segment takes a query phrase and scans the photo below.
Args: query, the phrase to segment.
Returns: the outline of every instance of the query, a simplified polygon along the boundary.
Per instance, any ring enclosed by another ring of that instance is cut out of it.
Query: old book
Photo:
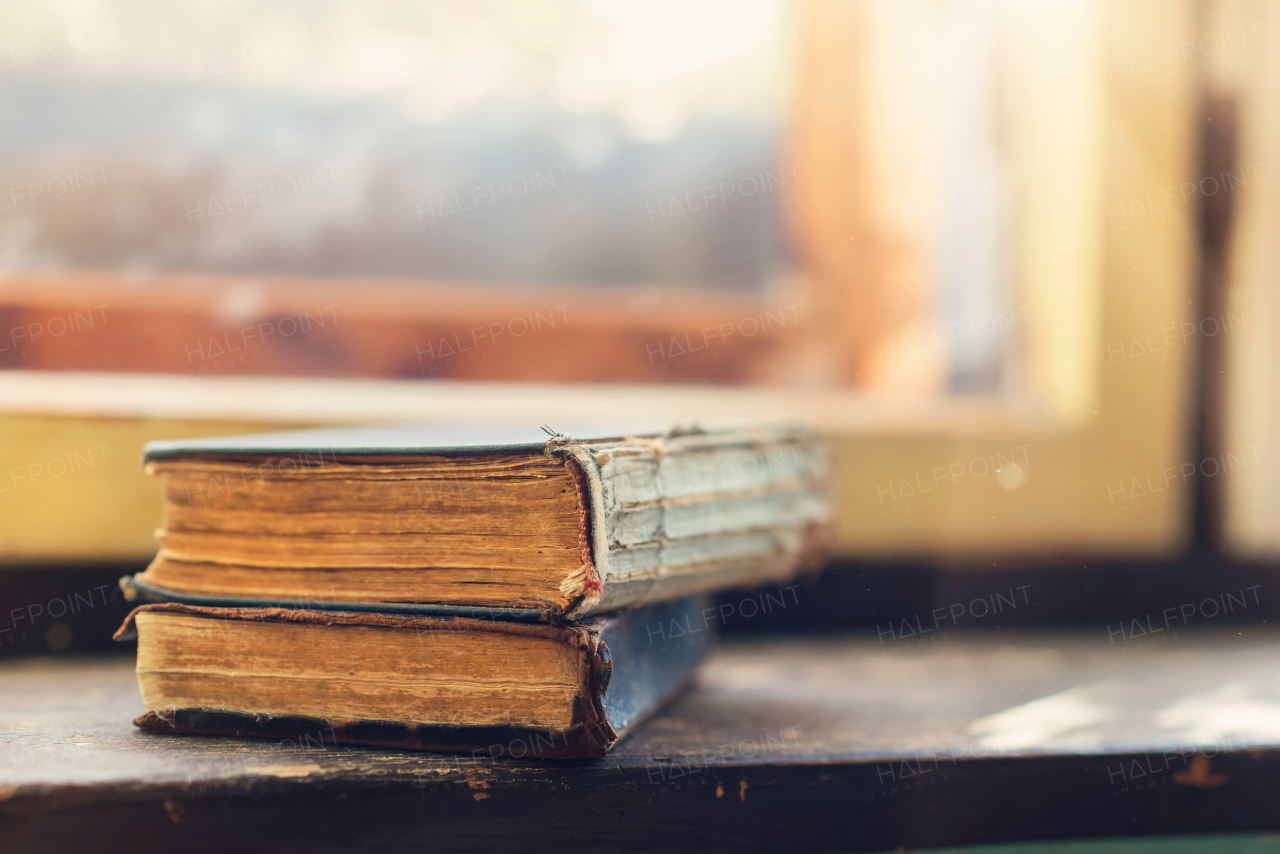
[[[147,444],[144,454],[147,470],[162,479],[166,502],[159,552],[147,570],[125,584],[128,590],[192,604],[334,609],[560,620],[731,587],[780,582],[820,563],[829,540],[831,509],[828,451],[815,432],[793,425],[706,431],[555,433],[459,425],[313,430]]]
[[[599,757],[633,725],[680,689],[715,638],[714,609],[695,597],[566,624],[542,624],[411,615],[268,608],[224,609],[169,603],[142,606],[131,613],[116,639],[138,638],[138,679],[147,712],[134,723],[151,732],[290,739],[295,744],[352,744],[468,753],[493,757]]]

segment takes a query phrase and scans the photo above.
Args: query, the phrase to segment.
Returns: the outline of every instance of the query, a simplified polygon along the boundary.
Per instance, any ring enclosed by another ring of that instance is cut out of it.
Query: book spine
[[[726,437],[628,440],[620,443],[595,443],[572,448],[573,456],[589,474],[596,567],[602,577],[603,591],[594,601],[583,601],[570,615],[577,616],[736,586],[750,586],[788,579],[818,561],[831,537],[832,508],[829,452],[823,440],[810,432],[777,430]]]

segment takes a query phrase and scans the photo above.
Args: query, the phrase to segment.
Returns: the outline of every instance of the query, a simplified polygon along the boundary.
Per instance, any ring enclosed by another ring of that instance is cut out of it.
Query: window
[[[56,443],[110,428],[127,456],[147,438],[271,425],[402,417],[564,417],[597,409],[681,418],[785,412],[815,418],[835,436],[844,477],[841,549],[857,555],[1033,553],[1173,554],[1190,540],[1192,503],[1186,489],[1152,504],[1130,488],[1195,456],[1189,426],[1197,342],[1170,341],[1158,358],[1133,348],[1194,317],[1198,197],[1162,194],[1196,179],[1199,52],[1151,68],[1146,58],[1196,39],[1190,5],[841,2],[732,4],[540,4],[475,8],[463,4],[344,4],[301,11],[259,2],[182,15],[167,6],[76,6],[74,15],[19,5],[10,9],[17,57],[1,95],[22,129],[5,142],[13,218],[3,225],[5,256],[7,431]],[[115,555],[149,552],[154,487],[136,473],[84,482],[86,508],[123,489],[131,496],[102,527]],[[74,550],[31,503],[6,520],[20,555]]]

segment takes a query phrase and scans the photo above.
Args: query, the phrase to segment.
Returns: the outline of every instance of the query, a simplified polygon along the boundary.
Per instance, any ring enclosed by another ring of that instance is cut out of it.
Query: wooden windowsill
[[[420,849],[424,837],[445,848],[553,850],[605,840],[653,850],[693,847],[756,850],[872,851],[1026,840],[1274,829],[1280,747],[1267,714],[1221,716],[1247,695],[1250,710],[1280,705],[1280,664],[1274,632],[1180,633],[1178,640],[1118,656],[1105,637],[1038,633],[948,634],[926,648],[889,655],[871,638],[732,642],[704,667],[696,687],[642,726],[602,761],[531,763],[320,745],[322,732],[309,744],[147,735],[129,723],[142,710],[130,656],[23,659],[0,664],[0,718],[6,761],[0,765],[0,834],[17,850],[32,852],[84,849],[111,851],[278,849],[336,850],[363,841],[387,850]]]
[[[0,372],[0,411],[11,414],[245,422],[286,425],[310,425],[441,420],[595,424],[638,420],[668,423],[766,417],[805,420],[834,436],[901,435],[989,436],[992,431],[1051,436],[1071,427],[1030,397],[888,395],[837,389],[806,389],[781,386],[653,385],[603,383],[536,383],[152,374],[17,370]]]
[[[1173,500],[1136,511],[1115,501],[1118,479],[1155,478],[1179,461],[1145,424],[1126,417],[1126,408],[1105,409],[1080,423],[1071,423],[1034,401],[907,397],[763,386],[742,387],[500,383],[310,378],[231,377],[0,371],[0,466],[1,536],[7,547],[0,562],[142,560],[154,554],[153,533],[161,513],[158,487],[137,464],[144,442],[332,424],[422,420],[503,420],[530,424],[664,427],[694,421],[709,425],[741,419],[807,419],[831,436],[840,487],[836,553],[849,557],[1024,556],[1070,553],[1108,557],[1168,557],[1183,547],[1190,501]],[[74,476],[43,477],[44,466],[64,470],[54,459],[95,448],[105,465],[75,467]],[[1012,479],[998,477],[1005,462],[1018,463]]]

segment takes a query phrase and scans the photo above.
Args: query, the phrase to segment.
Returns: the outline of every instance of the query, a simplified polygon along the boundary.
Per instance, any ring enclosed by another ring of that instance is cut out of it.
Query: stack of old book
[[[706,431],[695,428],[626,435],[619,431],[516,431],[457,425],[308,430],[211,439],[153,442],[143,452],[147,470],[162,480],[166,503],[160,552],[145,572],[121,581],[129,597],[151,602],[134,610],[117,636],[138,639],[138,676],[147,712],[135,723],[152,732],[232,735],[482,753],[493,756],[597,757],[685,683],[723,625],[704,595],[721,589],[779,584],[820,565],[829,538],[831,511],[829,454],[813,431],[792,425]]]

